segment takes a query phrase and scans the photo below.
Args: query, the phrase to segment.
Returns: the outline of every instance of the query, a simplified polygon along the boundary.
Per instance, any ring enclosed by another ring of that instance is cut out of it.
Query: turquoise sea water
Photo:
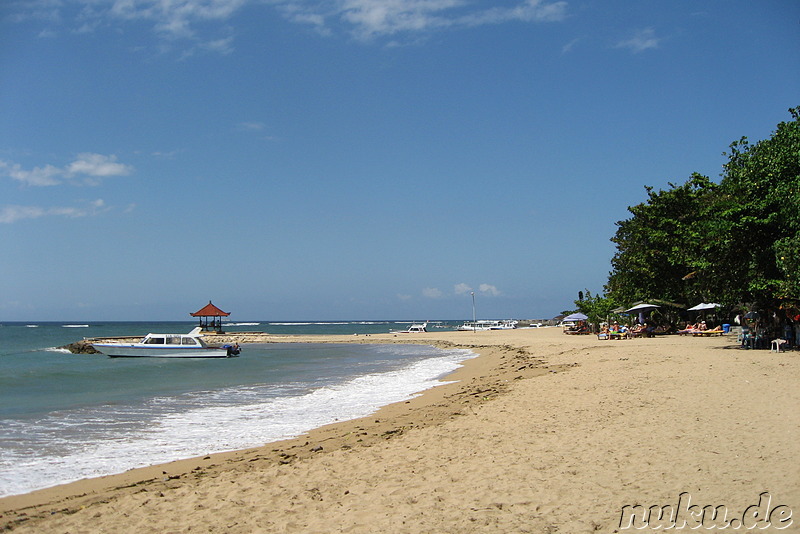
[[[56,348],[84,337],[143,335],[152,332],[188,332],[196,325],[192,322],[167,323],[3,323],[0,327],[0,496],[16,494],[92,476],[99,476],[180,458],[251,447],[294,436],[331,422],[368,415],[383,405],[404,400],[429,387],[474,354],[461,350],[444,350],[420,345],[300,344],[247,344],[239,358],[207,359],[109,358],[103,355],[76,355]],[[289,334],[369,334],[404,328],[408,323],[380,322],[294,323],[261,323],[226,324],[225,331],[262,331]]]

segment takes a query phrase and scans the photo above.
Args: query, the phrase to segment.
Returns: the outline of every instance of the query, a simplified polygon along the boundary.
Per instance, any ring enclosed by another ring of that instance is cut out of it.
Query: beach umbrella
[[[660,306],[652,304],[643,303],[633,307],[629,309],[625,310],[625,313],[638,313],[643,314],[654,310],[660,308]]]
[[[644,323],[644,314],[654,310],[660,308],[660,306],[654,304],[642,303],[631,308],[625,311],[625,313],[638,313],[638,319],[639,323]]]
[[[714,309],[721,306],[719,305],[721,304],[713,303],[701,303],[687,310],[688,311],[700,311]]]
[[[577,312],[572,314],[565,317],[564,317],[563,321],[576,321],[587,320],[588,316],[579,312]]]

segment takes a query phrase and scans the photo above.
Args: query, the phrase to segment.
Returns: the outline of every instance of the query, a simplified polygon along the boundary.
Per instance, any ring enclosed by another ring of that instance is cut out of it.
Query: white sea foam
[[[50,423],[48,442],[49,455],[31,455],[30,451],[0,452],[0,496],[17,494],[89,477],[95,477],[182,458],[257,446],[270,442],[294,437],[314,428],[334,422],[366,416],[385,405],[413,398],[424,390],[444,383],[439,378],[455,370],[461,362],[476,355],[466,350],[449,350],[415,362],[397,370],[354,377],[341,383],[308,390],[287,383],[272,389],[273,396],[267,397],[260,386],[239,387],[209,392],[195,392],[189,400],[176,397],[153,398],[149,407],[131,407],[114,412],[114,408],[61,420],[56,424]],[[411,348],[410,355],[430,353],[430,347]],[[144,422],[141,413],[154,410],[157,416]],[[390,346],[376,348],[377,352],[393,350]],[[21,427],[17,432],[29,433],[31,429]],[[63,441],[64,434],[76,437]]]
[[[65,324],[67,325],[62,325],[62,327],[67,328],[87,328],[90,326],[87,324]]]

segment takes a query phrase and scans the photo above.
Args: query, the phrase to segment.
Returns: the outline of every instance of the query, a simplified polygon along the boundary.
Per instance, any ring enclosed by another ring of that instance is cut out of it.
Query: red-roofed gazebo
[[[201,330],[205,331],[214,330],[220,334],[222,331],[222,317],[226,317],[231,314],[228,312],[224,312],[209,301],[208,304],[196,312],[189,314],[194,317],[199,317]]]

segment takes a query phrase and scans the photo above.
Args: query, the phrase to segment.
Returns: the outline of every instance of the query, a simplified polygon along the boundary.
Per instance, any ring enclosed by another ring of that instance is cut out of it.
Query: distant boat
[[[497,320],[483,320],[481,321],[469,321],[464,323],[456,329],[459,331],[474,331],[497,330],[502,330],[515,329],[518,321],[510,320],[505,320],[501,321]]]
[[[518,321],[510,320],[504,320],[495,322],[498,323],[490,327],[491,330],[508,330],[517,328]]]
[[[161,334],[149,333],[138,343],[92,343],[93,347],[100,352],[111,357],[150,357],[173,358],[222,358],[236,356],[241,352],[237,345],[217,347],[208,345],[203,341],[200,327],[197,327],[187,334]]]
[[[65,324],[67,325],[62,325],[62,327],[67,328],[86,328],[90,326],[87,324]]]
[[[390,330],[390,333],[420,333],[427,332],[427,322],[425,323],[418,323],[412,324],[405,330],[396,331],[394,330]]]
[[[483,321],[469,321],[464,323],[457,328],[458,331],[480,331],[491,330],[495,326],[499,326],[499,321],[481,320]]]

